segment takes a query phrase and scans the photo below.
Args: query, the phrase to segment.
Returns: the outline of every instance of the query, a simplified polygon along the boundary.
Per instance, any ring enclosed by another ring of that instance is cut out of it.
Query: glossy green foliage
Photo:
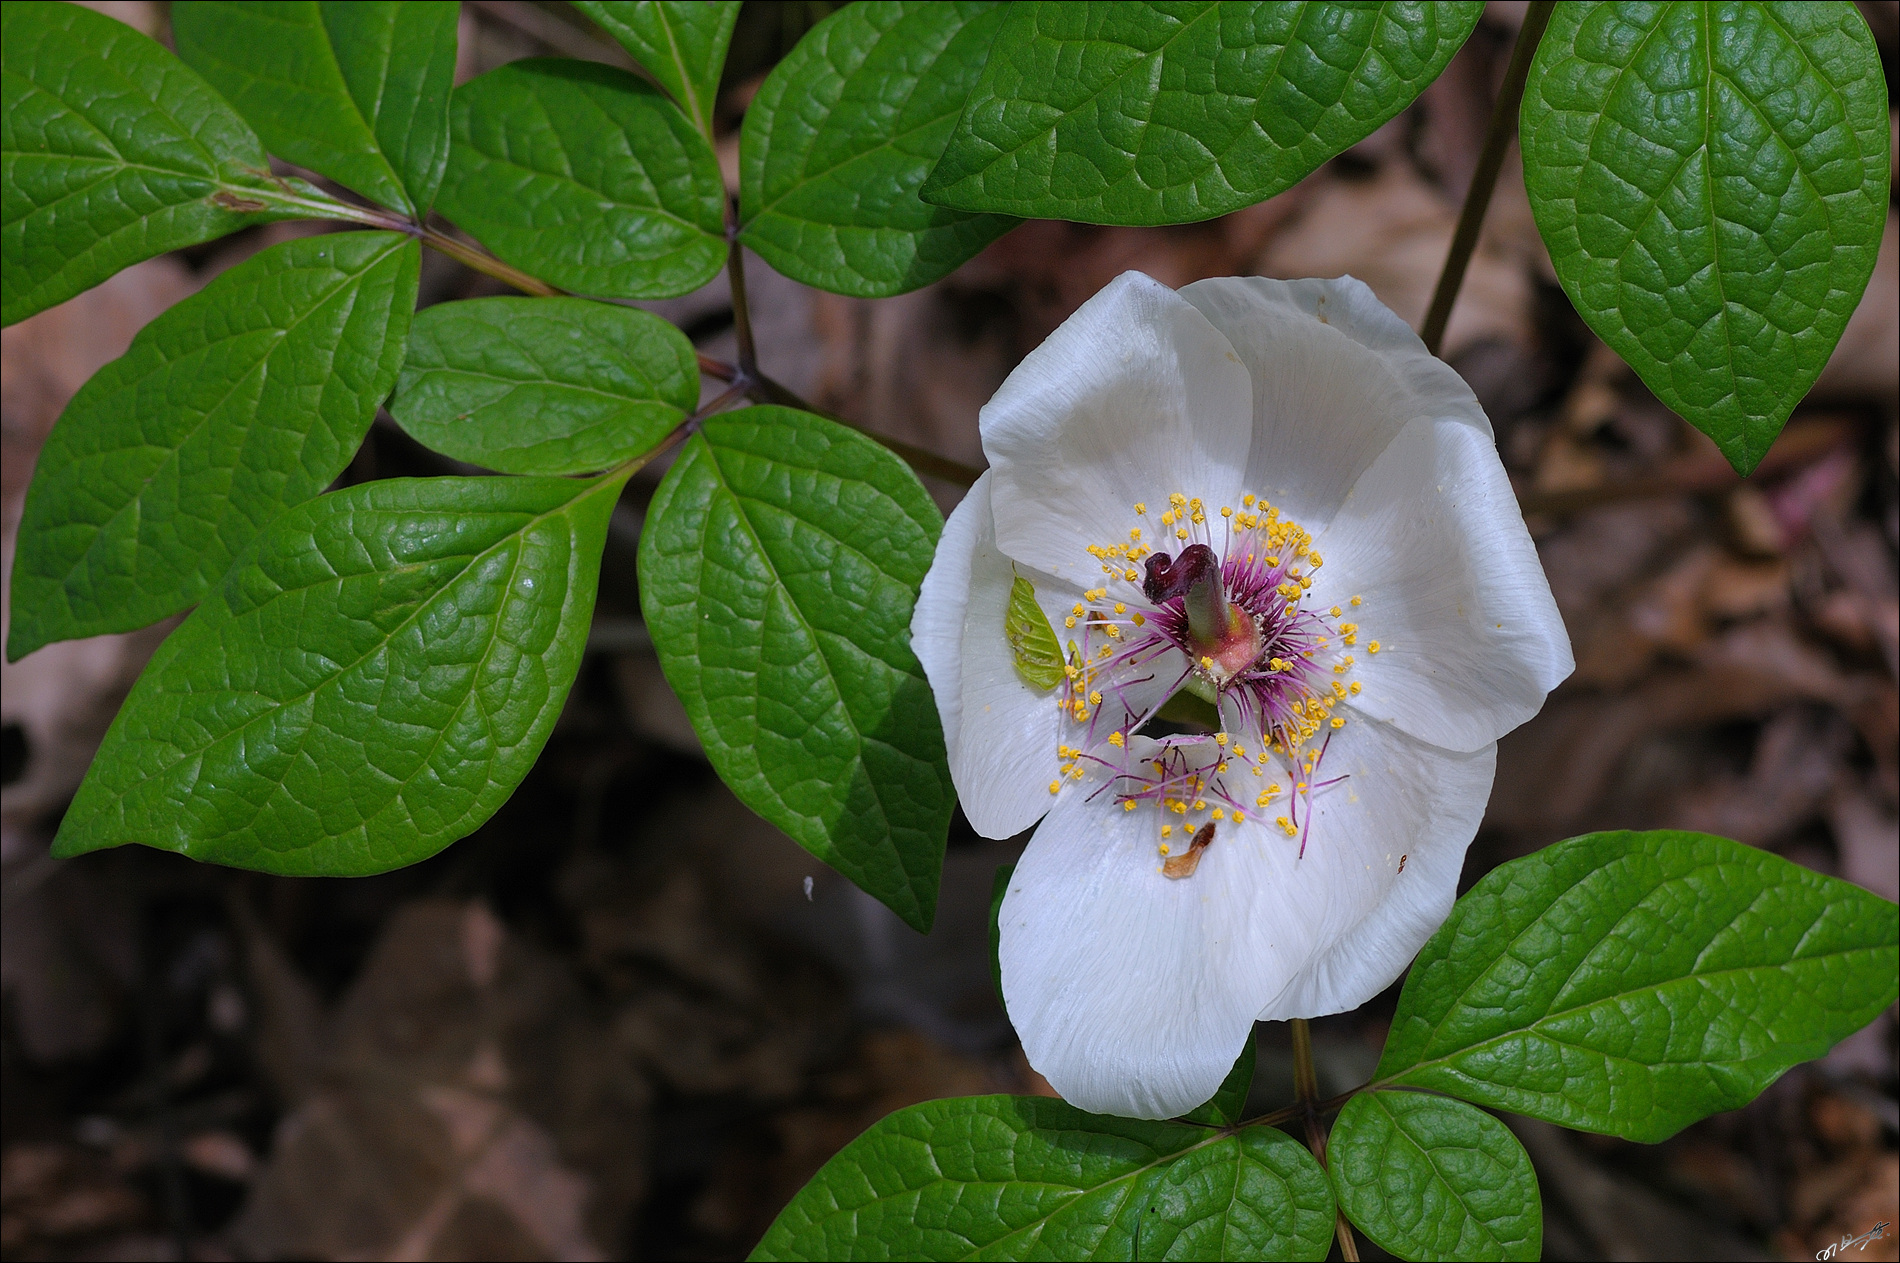
[[[954,128],[1006,10],[992,0],[912,2],[849,6],[822,21],[772,70],[746,113],[741,148],[741,239],[782,274],[826,290],[861,297],[884,297],[913,290],[947,274],[1017,222],[1005,216],[965,213],[927,204],[916,195]]]
[[[932,1101],[892,1113],[839,1152],[786,1207],[751,1257],[758,1260],[1120,1258],[1324,1258],[1333,1230],[1334,1200],[1325,1175],[1306,1151],[1279,1132],[1259,1127],[1230,1137],[1208,1128],[1091,1115],[1048,1098],[989,1096]]]
[[[1845,1],[1761,4],[1725,2],[1558,5],[1533,64],[1521,111],[1527,192],[1560,282],[1591,328],[1632,365],[1660,400],[1713,438],[1738,472],[1751,471],[1825,365],[1871,275],[1888,207],[1889,114],[1879,55],[1863,18]]]
[[[1015,3],[995,39],[990,57],[938,165],[923,188],[923,200],[951,208],[1095,223],[1139,225],[1201,221],[1250,205],[1287,188],[1394,116],[1437,76],[1476,26],[1482,3],[1213,3],[1206,0],[1131,0],[1119,3]]]
[[[1724,838],[1677,832],[1587,834],[1497,867],[1462,898],[1411,968],[1377,1075],[1380,1083],[1423,1087],[1576,1128],[1654,1142],[1700,1118],[1747,1103],[1790,1066],[1822,1055],[1895,1000],[1900,959],[1900,908],[1858,887]]]
[[[1464,1102],[1418,1093],[1365,1091],[1348,1102],[1335,1123],[1328,1144],[1329,1169],[1340,1207],[1352,1222],[1387,1251],[1408,1260],[1536,1260],[1541,1257],[1542,1222],[1539,1186],[1529,1158],[1517,1140],[1498,1119]]]
[[[50,641],[137,628],[179,611],[201,598],[251,539],[289,506],[317,495],[348,463],[397,377],[417,289],[420,247],[401,234],[349,232],[303,238],[272,247],[224,273],[197,294],[175,305],[138,334],[127,353],[95,374],[68,405],[42,449],[27,496],[14,568],[8,653],[14,659]]]
[[[521,474],[567,474],[597,471],[651,450],[697,405],[700,385],[694,348],[678,329],[646,311],[577,299],[495,297],[434,305],[417,314],[410,331],[408,355],[389,410],[405,431],[435,451],[497,471]]]
[[[711,147],[664,94],[630,73],[594,63],[559,59],[531,59],[506,64],[457,88],[451,106],[451,153],[438,208],[504,260],[564,289],[595,297],[662,298],[686,293],[713,279],[725,261],[723,186]]]
[[[1017,670],[1028,683],[1042,690],[1053,689],[1064,677],[1065,663],[1053,629],[1046,614],[1037,602],[1033,585],[1019,574],[1013,578],[1010,597],[1005,613],[1005,637],[1010,645]]]
[[[746,804],[922,931],[932,923],[953,793],[933,696],[907,641],[913,604],[941,529],[941,516],[908,467],[871,439],[822,418],[780,407],[757,407],[711,416],[685,447],[655,495],[641,542],[639,568],[641,603],[667,678],[680,697],[715,769]]]
[[[77,4],[13,0],[0,7],[4,60],[0,65],[0,321],[11,324],[88,289],[126,266],[172,249],[204,242],[267,219],[322,213],[314,208],[286,209],[284,195],[308,187],[268,178],[266,151],[250,128],[199,76],[147,36]]]
[[[173,4],[170,15],[180,57],[200,73],[256,128],[270,152],[329,177],[382,205],[413,215],[427,208],[440,181],[448,150],[448,107],[456,56],[457,5],[439,0],[247,0],[192,0]]]
[[[64,857],[134,841],[218,863],[291,875],[366,875],[418,862],[474,829],[504,802],[539,754],[576,674],[586,639],[608,520],[622,480],[432,478],[372,483],[322,497],[290,511],[259,538],[193,615],[160,647],[109,732],[57,835],[53,853]]]
[[[739,0],[576,0],[576,7],[592,18],[667,90],[701,134],[711,139],[713,114],[721,73],[740,6]]]
[[[1256,1070],[1257,1054],[1255,1041],[1250,1037],[1246,1042],[1235,1064],[1213,1098],[1185,1116],[1187,1121],[1213,1126],[1226,1126],[1239,1122],[1243,1115]]]
[[[1306,1148],[1276,1128],[1251,1127],[1189,1152],[1160,1169],[1144,1189],[1145,1200],[1132,1257],[1139,1260],[1325,1260],[1334,1237],[1335,1199],[1325,1173]]]

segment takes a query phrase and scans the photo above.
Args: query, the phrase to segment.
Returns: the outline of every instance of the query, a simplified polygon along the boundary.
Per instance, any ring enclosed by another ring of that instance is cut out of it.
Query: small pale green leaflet
[[[1014,576],[1005,616],[1005,632],[1018,671],[1027,682],[1041,690],[1053,689],[1064,678],[1065,670],[1061,650],[1052,627],[1035,598],[1035,588],[1019,574]]]

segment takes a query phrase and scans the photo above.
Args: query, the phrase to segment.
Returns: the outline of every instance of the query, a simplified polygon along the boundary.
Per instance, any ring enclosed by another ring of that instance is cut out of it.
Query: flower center
[[[1238,507],[1207,508],[1202,500],[1175,492],[1156,519],[1138,502],[1127,542],[1089,546],[1105,577],[1065,616],[1067,663],[1059,701],[1064,720],[1054,794],[1070,783],[1094,781],[1089,795],[1109,794],[1128,811],[1149,808],[1157,814],[1163,859],[1210,821],[1243,821],[1250,811],[1284,810],[1274,822],[1304,850],[1313,794],[1343,779],[1318,775],[1328,738],[1349,721],[1334,709],[1362,688],[1348,678],[1356,663],[1358,595],[1326,608],[1307,608],[1322,561],[1311,534],[1261,497],[1245,495]],[[1158,756],[1133,759],[1129,741],[1168,696],[1183,687],[1216,704],[1226,730],[1207,737],[1164,738]],[[1192,873],[1191,864],[1169,875]]]
[[[1145,561],[1144,595],[1158,603],[1179,597],[1186,617],[1186,646],[1192,659],[1205,660],[1207,672],[1218,686],[1255,664],[1264,648],[1260,619],[1227,598],[1220,562],[1209,545],[1196,543],[1184,549],[1178,558],[1171,559],[1167,553],[1153,553]]]

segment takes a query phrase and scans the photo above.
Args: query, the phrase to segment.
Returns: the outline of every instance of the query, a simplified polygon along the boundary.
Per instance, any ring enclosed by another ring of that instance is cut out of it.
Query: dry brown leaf
[[[1271,237],[1253,269],[1263,275],[1289,278],[1352,275],[1365,282],[1382,301],[1415,328],[1422,319],[1443,265],[1457,217],[1457,207],[1414,172],[1408,164],[1392,163],[1367,180],[1320,180],[1302,214]],[[1533,341],[1530,273],[1520,255],[1488,232],[1482,236],[1453,309],[1444,344],[1448,360],[1486,341],[1526,349]]]
[[[1827,816],[1840,858],[1840,875],[1887,899],[1900,901],[1900,819],[1889,804],[1884,804],[1872,794],[1857,788],[1848,788],[1835,795]]]
[[[378,1258],[603,1258],[601,1242],[618,1240],[645,1185],[646,1086],[634,1066],[614,1053],[605,1025],[561,966],[520,942],[482,905],[423,900],[398,910],[333,1017],[324,1024],[312,1095],[286,1117],[232,1237],[249,1252],[265,1257]]]

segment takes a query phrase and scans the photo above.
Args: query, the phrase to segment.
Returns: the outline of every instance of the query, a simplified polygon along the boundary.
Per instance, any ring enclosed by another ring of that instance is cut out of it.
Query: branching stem
[[[408,223],[404,226],[426,244],[476,271],[503,281],[530,295],[538,297],[561,296],[566,292],[502,261],[484,251],[425,225]]]
[[[1321,1112],[1332,1102],[1320,1103],[1317,1078],[1312,1052],[1310,1029],[1308,1020],[1295,1018],[1289,1022],[1293,1044],[1295,1088],[1299,1114],[1304,1123],[1309,1147],[1322,1168],[1326,1167],[1326,1135],[1321,1123]],[[1336,1211],[1336,1234],[1342,1257],[1350,1263],[1358,1263],[1359,1257],[1351,1227],[1342,1211]]]
[[[690,432],[698,429],[706,418],[743,399],[748,392],[748,387],[742,383],[735,383],[697,410],[682,423],[682,428]]]
[[[1439,355],[1452,309],[1470,260],[1510,142],[1516,130],[1518,114],[1533,54],[1555,7],[1555,0],[1534,0],[1527,8],[1507,71],[1494,106],[1484,146],[1472,178],[1446,260],[1419,336],[1433,355]]]
[[[749,379],[762,380],[759,373],[744,276],[743,249],[735,233],[731,239],[729,249],[728,276],[740,373]]]
[[[796,408],[821,415],[867,434],[924,474],[967,488],[982,474],[980,470],[897,439],[881,435],[852,420],[815,406],[759,371],[744,280],[743,249],[734,234],[730,247],[728,273],[739,361],[736,366],[697,351],[699,372],[729,384],[729,388],[682,425],[680,435],[690,431],[707,415],[743,397]],[[326,218],[344,219],[379,229],[403,232],[480,273],[499,279],[524,293],[539,297],[566,295],[563,290],[498,259],[478,247],[393,212],[326,198],[322,203],[288,194],[279,199]],[[676,434],[642,460],[641,465],[677,440]]]

